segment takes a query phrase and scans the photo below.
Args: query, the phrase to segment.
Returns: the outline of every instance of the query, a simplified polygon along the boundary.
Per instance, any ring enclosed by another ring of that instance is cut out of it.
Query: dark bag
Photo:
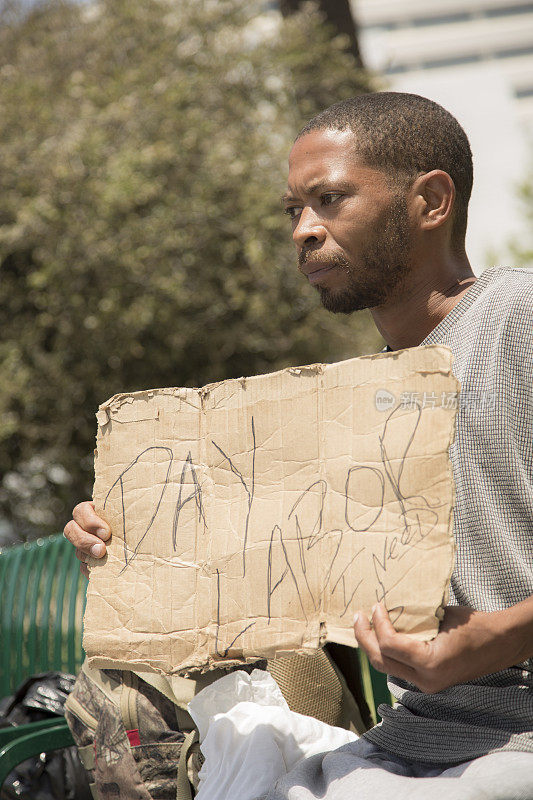
[[[26,760],[20,764],[9,774],[0,790],[0,800],[82,800],[91,800],[91,794],[86,773],[80,762],[76,747],[72,747],[41,754]],[[63,716],[65,702],[74,685],[75,677],[61,672],[47,672],[30,677],[18,687],[14,695],[0,700],[0,727],[17,726],[54,717]]]

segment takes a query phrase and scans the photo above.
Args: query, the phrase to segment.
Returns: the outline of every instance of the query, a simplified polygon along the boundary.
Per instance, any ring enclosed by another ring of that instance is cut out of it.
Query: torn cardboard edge
[[[198,389],[172,388],[116,395],[100,407],[94,497],[97,512],[109,522],[113,535],[105,562],[93,560],[85,620],[84,646],[92,666],[138,668],[170,674],[227,666],[297,652],[310,652],[329,641],[355,645],[351,618],[357,609],[368,613],[376,601],[384,599],[396,628],[424,641],[435,636],[446,600],[454,555],[452,528],[453,484],[447,450],[454,436],[455,410],[449,401],[459,387],[451,372],[452,353],[444,346],[434,345],[327,364],[290,368],[266,375],[224,381]]]

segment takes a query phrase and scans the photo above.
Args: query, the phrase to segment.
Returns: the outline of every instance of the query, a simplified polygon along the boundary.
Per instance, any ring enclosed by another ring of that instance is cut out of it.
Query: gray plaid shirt
[[[449,346],[454,354],[454,373],[461,383],[456,439],[450,450],[456,489],[454,524],[457,552],[449,602],[485,611],[501,610],[533,595],[533,271],[501,268],[486,270],[455,307],[421,344],[441,343]],[[389,678],[389,689],[400,702],[396,709],[380,706],[383,722],[364,735],[369,741],[404,758],[431,763],[454,763],[499,750],[533,751],[533,659],[513,667],[434,694],[424,694],[404,680]]]

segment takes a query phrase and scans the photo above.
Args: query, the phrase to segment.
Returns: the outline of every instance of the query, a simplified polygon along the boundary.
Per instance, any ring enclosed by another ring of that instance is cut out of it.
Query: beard
[[[346,285],[341,289],[334,290],[317,285],[322,304],[329,312],[347,314],[367,308],[373,308],[384,304],[400,287],[411,268],[409,255],[411,247],[411,237],[406,202],[404,196],[396,196],[374,230],[372,240],[362,251],[359,259],[361,266],[358,270],[342,255],[333,255],[324,263],[342,269],[347,277]]]

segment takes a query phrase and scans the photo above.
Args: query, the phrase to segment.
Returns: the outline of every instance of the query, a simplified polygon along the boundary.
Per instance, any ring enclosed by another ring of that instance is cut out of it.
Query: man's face
[[[323,306],[333,312],[350,313],[356,310],[380,306],[393,296],[410,270],[411,235],[405,193],[393,190],[384,172],[366,166],[357,155],[356,140],[352,131],[318,130],[305,135],[296,141],[289,156],[288,192],[283,199],[286,212],[292,219],[293,237],[298,253],[299,268],[320,293]]]

